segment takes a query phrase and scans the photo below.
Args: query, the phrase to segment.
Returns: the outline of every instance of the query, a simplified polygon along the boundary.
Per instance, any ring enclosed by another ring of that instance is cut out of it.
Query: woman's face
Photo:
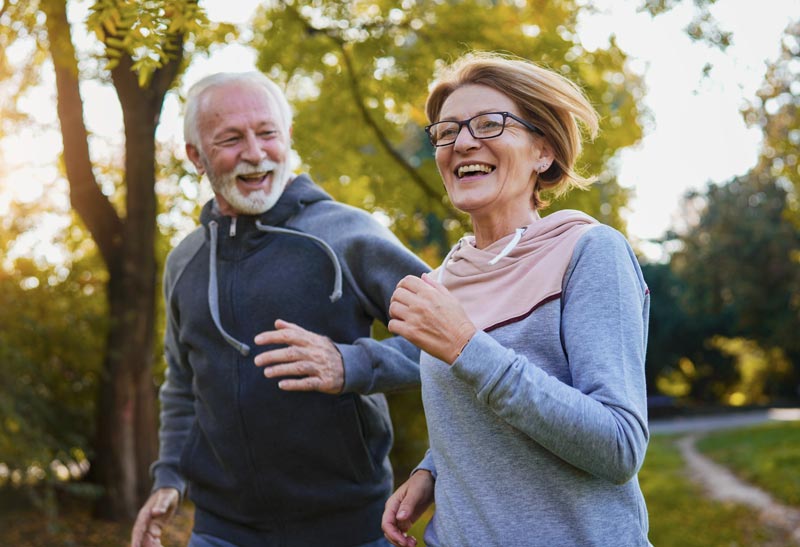
[[[436,148],[435,155],[437,166],[451,201],[459,209],[470,214],[473,218],[499,215],[509,220],[530,214],[537,167],[543,163],[552,161],[552,150],[543,137],[535,134],[511,118],[507,118],[504,131],[500,136],[487,139],[475,139],[466,126],[462,127],[454,144]],[[438,121],[463,121],[482,113],[493,112],[509,112],[525,119],[513,101],[501,92],[483,85],[471,84],[457,89],[445,100]]]

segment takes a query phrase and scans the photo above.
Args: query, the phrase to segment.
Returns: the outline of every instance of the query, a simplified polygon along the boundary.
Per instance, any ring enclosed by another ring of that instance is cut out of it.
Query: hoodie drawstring
[[[523,235],[527,229],[527,227],[522,227],[515,230],[515,234],[511,241],[492,259],[488,263],[489,265],[493,265],[497,263],[500,259],[508,255],[517,245],[521,239]]]
[[[216,258],[217,250],[217,231],[218,225],[216,221],[209,222],[210,244],[208,300],[209,307],[212,319],[217,329],[227,343],[233,347],[244,356],[248,356],[251,348],[246,344],[235,339],[224,330],[222,326],[219,318],[217,269],[216,268],[217,262]]]
[[[511,241],[494,257],[488,262],[488,265],[494,265],[502,258],[511,253],[518,244],[528,227],[522,227],[515,230],[515,234]],[[462,247],[463,237],[457,244],[453,246],[446,256],[438,272],[437,278],[437,282],[442,283],[443,275],[447,264],[453,254]]]
[[[219,316],[219,304],[217,270],[218,223],[214,220],[208,223],[210,238],[208,303],[213,322],[224,340],[244,356],[248,356],[251,348],[246,344],[237,340],[225,331],[221,324]],[[260,231],[270,233],[279,233],[293,235],[310,239],[319,245],[329,258],[334,268],[335,275],[333,291],[329,297],[332,303],[342,298],[342,271],[341,266],[332,248],[323,240],[315,236],[299,231],[265,225],[256,220],[256,226]]]
[[[255,224],[259,230],[268,233],[279,233],[304,237],[313,241],[319,245],[329,258],[334,268],[335,276],[333,291],[329,297],[331,302],[335,302],[341,298],[342,292],[342,270],[338,260],[332,248],[323,240],[313,235],[295,230],[266,225],[257,220]]]

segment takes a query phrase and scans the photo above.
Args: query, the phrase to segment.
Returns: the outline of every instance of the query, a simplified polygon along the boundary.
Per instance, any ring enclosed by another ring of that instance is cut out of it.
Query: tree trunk
[[[102,194],[93,173],[79,87],[78,65],[66,13],[66,0],[44,0],[50,48],[54,63],[58,96],[58,110],[71,203],[89,230],[105,262],[109,275],[107,290],[110,317],[106,351],[99,384],[95,439],[91,475],[104,489],[95,507],[95,516],[113,520],[133,518],[150,491],[149,466],[158,454],[156,389],[152,376],[155,297],[157,267],[154,252],[156,220],[155,171],[155,132],[164,97],[175,78],[182,60],[182,46],[173,58],[154,74],[148,86],[140,88],[129,56],[124,56],[112,74],[123,111],[126,141],[125,177],[126,215],[123,221],[106,196]],[[179,47],[183,45],[183,35],[173,35],[168,38]]]

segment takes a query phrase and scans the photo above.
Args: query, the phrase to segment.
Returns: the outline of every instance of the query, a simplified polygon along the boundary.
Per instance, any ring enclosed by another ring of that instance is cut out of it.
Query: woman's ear
[[[538,152],[538,159],[535,165],[535,170],[540,174],[548,170],[554,161],[554,155],[552,147],[547,140],[542,138],[543,139],[538,139],[534,146]]]

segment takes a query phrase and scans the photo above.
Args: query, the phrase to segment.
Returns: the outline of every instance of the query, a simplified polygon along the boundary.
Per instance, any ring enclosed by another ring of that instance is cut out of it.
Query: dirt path
[[[756,510],[760,520],[766,525],[784,532],[789,540],[800,547],[800,509],[784,505],[776,501],[767,493],[756,487],[744,482],[734,475],[729,470],[700,454],[694,444],[701,434],[693,433],[678,439],[677,444],[687,465],[691,478],[702,486],[711,498],[722,501],[728,501],[751,507]]]

